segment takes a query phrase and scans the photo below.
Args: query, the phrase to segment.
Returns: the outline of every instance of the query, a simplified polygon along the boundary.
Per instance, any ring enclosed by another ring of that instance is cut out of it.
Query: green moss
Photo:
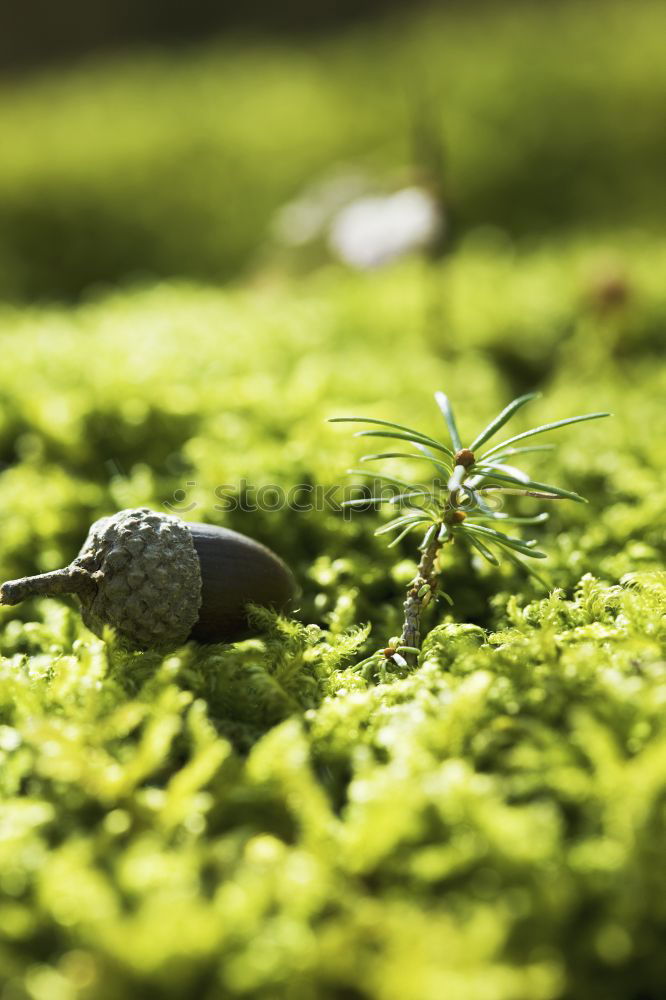
[[[494,997],[581,995],[657,995],[664,975],[659,944],[665,918],[659,859],[663,834],[664,741],[663,578],[653,573],[611,588],[587,577],[572,601],[555,596],[521,608],[514,600],[505,630],[487,635],[468,626],[445,626],[431,632],[416,673],[389,686],[365,687],[350,670],[331,678],[332,650],[351,651],[342,641],[282,624],[282,657],[266,657],[274,638],[196,656],[191,649],[159,662],[147,655],[127,658],[88,636],[72,642],[73,616],[51,604],[37,641],[50,652],[5,657],[0,678],[2,777],[2,960],[6,976],[35,997],[55,988],[65,997],[161,995],[321,997],[346,995],[423,998],[474,995],[484,981]],[[233,748],[233,724],[256,737],[248,757]]]
[[[653,273],[663,248],[646,238],[620,236],[613,243],[632,293],[624,306],[601,312],[588,296],[600,249],[582,241],[517,255],[471,243],[442,268],[406,265],[366,277],[324,272],[309,279],[225,292],[179,284],[107,296],[77,309],[4,310],[2,315],[0,553],[3,578],[64,563],[75,554],[91,519],[125,505],[198,505],[185,516],[229,524],[269,543],[293,565],[303,590],[299,622],[258,613],[264,636],[234,645],[129,655],[86,632],[74,610],[47,600],[0,612],[0,979],[11,1000],[226,997],[260,1000],[536,1000],[659,997],[664,989],[666,748],[664,642],[664,373],[654,361],[666,305]],[[338,483],[352,460],[349,437],[323,422],[331,414],[358,411],[409,419],[434,432],[431,391],[446,386],[460,412],[478,426],[519,388],[547,389],[525,422],[594,408],[614,410],[614,420],[564,431],[549,476],[588,496],[591,504],[554,506],[552,529],[543,536],[553,590],[547,595],[512,570],[472,565],[462,551],[447,551],[443,583],[456,605],[429,608],[429,633],[416,671],[389,684],[371,684],[354,667],[397,629],[402,591],[415,557],[408,541],[390,553],[374,535],[377,513],[216,511],[215,487]],[[521,343],[531,359],[530,385],[503,359]],[[446,325],[423,318],[434,299],[447,311]]]

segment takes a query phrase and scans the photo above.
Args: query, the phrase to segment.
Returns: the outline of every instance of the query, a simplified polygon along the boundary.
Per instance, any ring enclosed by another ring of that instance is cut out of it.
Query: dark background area
[[[9,0],[0,6],[0,73],[16,73],[93,53],[148,44],[179,44],[204,40],[229,30],[257,33],[285,34],[325,30],[347,22],[355,22],[404,6],[397,0],[293,0],[287,3],[275,3],[270,0],[246,0],[242,3],[227,3],[214,0],[120,0],[68,0],[56,3],[51,0],[28,0],[25,4]]]

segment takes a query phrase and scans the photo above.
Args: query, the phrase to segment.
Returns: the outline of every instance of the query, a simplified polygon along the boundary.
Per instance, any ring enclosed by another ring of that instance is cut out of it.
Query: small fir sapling
[[[529,516],[512,516],[498,509],[503,496],[524,496],[552,501],[562,499],[586,502],[580,495],[557,486],[536,481],[513,464],[515,456],[552,449],[552,445],[522,445],[525,440],[564,426],[612,415],[606,412],[584,414],[544,424],[515,435],[479,453],[479,449],[489,441],[521,407],[540,395],[532,393],[518,397],[505,407],[467,446],[463,445],[450,401],[443,392],[436,392],[435,398],[448,430],[450,445],[405,425],[379,419],[356,416],[330,418],[332,422],[354,422],[375,425],[372,429],[359,430],[354,436],[389,439],[412,444],[413,452],[393,451],[363,455],[360,461],[367,462],[397,458],[426,459],[435,469],[436,477],[431,486],[417,485],[387,474],[375,474],[373,478],[382,488],[378,495],[344,501],[345,506],[365,506],[369,503],[403,505],[404,511],[377,529],[376,534],[397,533],[389,545],[393,546],[415,529],[422,535],[419,550],[421,554],[416,575],[409,584],[404,605],[404,620],[401,635],[390,640],[387,647],[374,653],[362,666],[369,668],[389,662],[402,669],[414,661],[420,649],[422,612],[436,594],[441,594],[452,604],[450,597],[438,588],[439,576],[438,556],[444,545],[459,539],[494,566],[503,558],[525,569],[544,584],[537,572],[521,558],[542,559],[547,555],[536,548],[536,540],[516,537],[501,530],[505,525],[529,525],[541,523],[549,516],[545,513]],[[348,469],[349,474],[366,475],[366,470]]]

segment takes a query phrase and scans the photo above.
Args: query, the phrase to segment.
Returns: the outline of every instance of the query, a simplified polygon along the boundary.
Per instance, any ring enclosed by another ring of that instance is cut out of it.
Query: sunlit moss
[[[626,243],[634,299],[613,316],[596,313],[585,298],[590,243],[508,256],[470,245],[442,269],[405,266],[368,277],[326,273],[297,283],[225,292],[174,284],[110,296],[77,309],[7,310],[2,315],[0,549],[3,576],[59,565],[76,553],[90,520],[126,504],[197,506],[185,516],[229,524],[265,540],[292,564],[303,590],[298,622],[256,611],[264,634],[239,644],[130,655],[85,631],[75,610],[47,600],[0,613],[0,979],[19,1000],[116,1000],[121,997],[243,997],[255,1000],[517,1000],[659,996],[665,980],[664,788],[666,783],[664,509],[663,374],[655,363],[656,335],[666,313],[662,289],[650,277],[661,248],[645,238]],[[373,685],[354,669],[380,638],[394,633],[400,592],[414,565],[408,542],[394,554],[373,537],[377,516],[323,511],[216,511],[219,484],[335,485],[350,462],[349,440],[323,422],[332,413],[367,411],[432,426],[431,391],[444,387],[478,425],[520,388],[548,388],[527,419],[558,417],[588,407],[614,410],[614,420],[563,435],[552,474],[590,498],[589,506],[557,506],[545,545],[553,588],[547,595],[517,573],[470,566],[463,551],[448,552],[442,572],[455,607],[433,607],[418,668],[408,678]],[[444,285],[453,327],[427,323],[417,304]],[[505,359],[510,329],[532,350],[532,373],[517,373]],[[485,311],[488,286],[497,308]]]

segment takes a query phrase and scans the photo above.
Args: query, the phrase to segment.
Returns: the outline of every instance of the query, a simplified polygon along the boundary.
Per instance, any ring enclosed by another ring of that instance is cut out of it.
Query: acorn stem
[[[76,595],[83,596],[94,591],[95,586],[88,573],[77,567],[69,567],[34,576],[7,582],[0,587],[0,604],[14,606],[29,598],[38,596],[53,597],[64,595]]]

